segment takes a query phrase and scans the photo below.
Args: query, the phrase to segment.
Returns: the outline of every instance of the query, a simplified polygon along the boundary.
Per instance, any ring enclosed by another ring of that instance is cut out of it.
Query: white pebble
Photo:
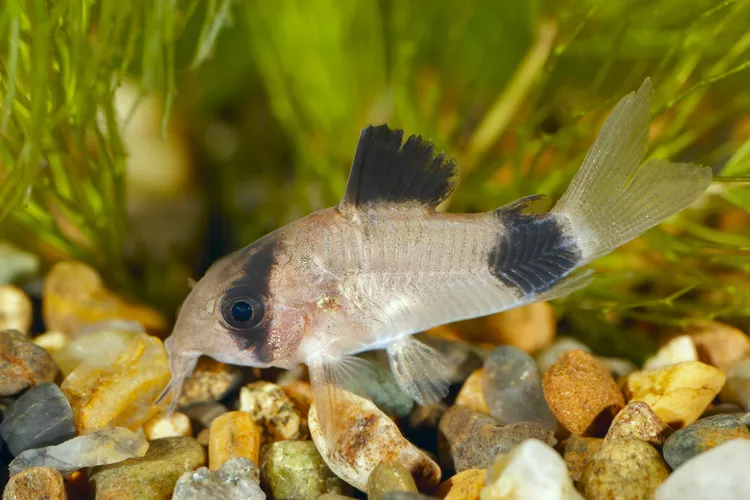
[[[668,477],[666,481],[659,486],[655,493],[655,500],[712,500],[716,499],[729,500],[747,499],[750,491],[750,474],[748,474],[748,463],[750,463],[750,440],[731,440],[698,455],[681,466]]]
[[[487,484],[480,494],[481,500],[583,500],[583,498],[575,489],[570,478],[567,465],[557,452],[539,440],[528,439],[515,448],[510,453],[498,456],[487,472]]]

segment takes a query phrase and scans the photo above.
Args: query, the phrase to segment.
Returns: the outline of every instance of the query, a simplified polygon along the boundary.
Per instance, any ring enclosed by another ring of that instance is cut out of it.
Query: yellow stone
[[[241,411],[233,411],[221,415],[213,420],[210,427],[209,440],[209,468],[214,471],[227,461],[234,458],[247,458],[252,460],[257,466],[259,457],[261,433],[258,427],[249,413]]]
[[[468,469],[457,474],[440,484],[434,495],[443,500],[479,500],[481,491],[486,482],[486,471],[483,469]]]
[[[91,267],[81,262],[72,261],[58,263],[50,271],[45,280],[43,294],[43,315],[46,327],[72,335],[84,327],[109,320],[121,320],[138,322],[150,333],[159,335],[167,332],[167,322],[161,314],[148,307],[127,302],[105,287],[100,275]]]
[[[11,329],[17,330],[25,335],[29,334],[32,322],[32,304],[30,299],[23,291],[16,287],[11,285],[0,285],[0,331]]]
[[[537,352],[551,344],[556,334],[556,315],[552,306],[545,302],[538,302],[485,317],[460,322],[453,325],[462,339],[466,340],[494,345],[510,345],[529,353]]]
[[[93,333],[71,343],[61,354],[68,363],[75,359],[74,352],[95,353],[81,358],[61,385],[73,408],[79,433],[84,434],[108,427],[120,426],[134,430],[163,410],[154,403],[170,379],[167,354],[160,339],[143,333],[119,331]]]
[[[634,372],[628,376],[626,383],[626,391],[629,400],[637,400],[645,402],[662,421],[674,428],[684,427],[698,419],[721,389],[725,381],[725,375],[715,367],[696,361],[688,361],[660,368],[655,370]]]
[[[482,369],[477,369],[467,378],[457,396],[455,404],[460,405],[481,413],[489,415],[490,413],[489,409],[484,398],[482,384]]]
[[[159,415],[146,422],[143,427],[146,437],[149,441],[166,437],[173,437],[177,436],[192,437],[193,434],[191,422],[188,416],[179,412],[174,412],[169,418],[165,414]]]
[[[48,351],[54,358],[56,353],[64,349],[71,341],[70,337],[62,332],[50,331],[33,338],[32,343],[41,347]]]

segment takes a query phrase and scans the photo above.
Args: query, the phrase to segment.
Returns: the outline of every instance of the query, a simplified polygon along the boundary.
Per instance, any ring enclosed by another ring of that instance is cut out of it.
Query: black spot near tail
[[[516,202],[509,207],[499,209],[496,214],[502,218],[505,228],[499,236],[496,244],[489,256],[489,265],[494,275],[506,285],[518,290],[524,295],[538,294],[550,288],[581,264],[581,254],[573,238],[564,232],[564,228],[556,216],[548,213],[538,214],[524,212],[525,203]]]

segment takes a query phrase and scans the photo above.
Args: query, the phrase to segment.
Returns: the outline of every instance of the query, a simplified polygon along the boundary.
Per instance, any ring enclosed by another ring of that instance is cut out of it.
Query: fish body
[[[648,79],[638,91],[623,98],[611,114],[566,193],[554,204],[542,196],[530,196],[490,212],[475,214],[440,213],[435,209],[451,193],[458,175],[455,162],[415,135],[403,142],[403,133],[384,126],[368,127],[361,133],[346,191],[339,205],[310,215],[281,228],[214,264],[186,298],[171,336],[166,341],[172,372],[171,390],[178,392],[201,354],[226,362],[250,366],[291,368],[304,362],[309,367],[316,412],[328,439],[337,440],[336,416],[341,384],[365,371],[355,353],[386,348],[396,380],[420,403],[435,402],[447,393],[449,367],[437,352],[415,340],[412,334],[446,323],[490,314],[537,301],[554,299],[586,285],[592,279],[586,265],[686,207],[712,182],[710,168],[653,159],[642,164],[646,149],[651,91]]]

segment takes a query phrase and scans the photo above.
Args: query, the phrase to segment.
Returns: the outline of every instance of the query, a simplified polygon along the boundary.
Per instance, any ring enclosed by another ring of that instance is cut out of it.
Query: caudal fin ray
[[[648,78],[638,91],[623,98],[611,113],[567,191],[553,208],[552,213],[559,214],[579,246],[584,263],[590,262],[631,240],[685,208],[703,193],[710,183],[712,176],[709,168],[691,164],[671,163],[662,159],[652,159],[642,164],[647,148],[648,123],[652,92]]]

